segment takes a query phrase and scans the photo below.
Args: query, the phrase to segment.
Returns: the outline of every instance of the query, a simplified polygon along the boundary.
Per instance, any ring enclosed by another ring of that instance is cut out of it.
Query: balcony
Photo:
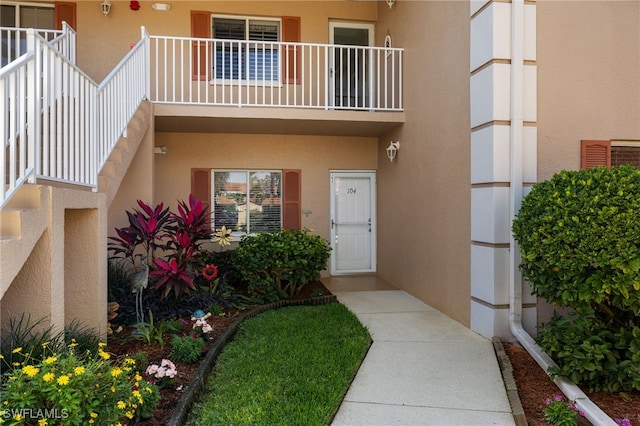
[[[150,71],[151,75],[150,100],[155,103],[156,131],[189,132],[308,134],[358,136],[377,136],[403,123],[403,49],[303,43],[264,42],[231,40],[149,36]]]

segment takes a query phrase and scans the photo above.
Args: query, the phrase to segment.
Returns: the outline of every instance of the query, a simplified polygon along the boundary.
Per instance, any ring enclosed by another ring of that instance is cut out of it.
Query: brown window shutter
[[[211,59],[210,56],[211,53],[207,51],[207,43],[203,41],[192,41],[192,80],[207,81],[208,79]],[[191,11],[191,36],[194,38],[200,38],[211,39],[211,13],[203,11]]]
[[[283,197],[284,201],[283,206],[283,228],[301,230],[301,170],[290,170],[283,170]]]
[[[584,169],[596,166],[603,165],[607,167],[611,167],[611,142],[607,140],[581,140],[581,168]]]
[[[191,168],[191,194],[203,203],[203,207],[209,209],[209,213],[211,213],[211,169],[197,168]]]
[[[287,45],[284,50],[284,56],[282,61],[283,65],[283,70],[284,80],[288,83],[297,84],[301,84],[300,50],[300,46],[291,46]],[[300,17],[290,17],[282,17],[282,41],[285,42],[296,43],[301,41]]]
[[[64,21],[76,31],[76,3],[70,2],[54,2],[54,19],[57,30],[62,30],[62,22]]]

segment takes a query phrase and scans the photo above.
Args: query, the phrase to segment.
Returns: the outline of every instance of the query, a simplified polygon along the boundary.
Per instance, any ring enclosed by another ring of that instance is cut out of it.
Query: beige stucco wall
[[[302,209],[312,211],[309,215],[302,214],[302,226],[312,229],[325,238],[329,238],[329,170],[376,170],[378,163],[376,138],[287,135],[253,135],[186,133],[156,133],[156,146],[167,145],[168,154],[156,154],[155,162],[154,200],[165,203],[175,211],[178,200],[187,200],[190,192],[191,168],[232,169],[300,169],[302,173]]]
[[[580,139],[640,139],[640,1],[602,1],[537,1],[538,65],[538,180],[543,181],[562,169],[578,169],[580,165]]]
[[[392,45],[405,48],[404,78],[406,122],[400,131],[380,137],[379,147],[378,202],[378,273],[382,277],[464,324],[469,325],[470,275],[470,132],[469,107],[469,2],[445,1],[397,1],[391,10],[381,3],[377,37],[383,37],[388,31],[392,38]],[[400,141],[400,151],[392,164],[387,160],[384,150],[391,140]]]
[[[42,326],[52,326],[58,331],[76,319],[84,327],[92,328],[106,338],[107,292],[107,276],[105,267],[107,259],[107,212],[104,194],[83,190],[43,186],[43,202],[34,207],[42,213],[42,217],[25,215],[21,225],[23,238],[4,243],[0,266],[10,260],[7,254],[21,252],[26,244],[29,252],[25,262],[0,300],[0,328],[6,332],[12,319],[19,319],[23,313],[33,321],[43,320]],[[41,223],[32,223],[31,219],[45,221],[46,225],[32,248],[29,244],[29,229]]]
[[[299,16],[301,20],[301,40],[309,43],[328,43],[329,35],[328,23],[330,19],[351,20],[374,22],[377,18],[377,7],[376,2],[346,1],[175,1],[169,2],[173,8],[168,12],[159,12],[151,9],[151,1],[140,1],[141,9],[133,12],[129,7],[129,1],[112,1],[111,13],[106,17],[100,11],[99,2],[77,1],[78,65],[99,83],[127,52],[132,44],[141,39],[141,25],[152,35],[161,35],[190,37],[190,10],[210,11],[214,13],[274,17],[287,16]]]
[[[640,140],[640,1],[537,1],[537,18],[538,111],[538,181],[544,181],[563,169],[580,169],[580,139],[617,139]],[[538,305],[538,321],[543,322],[549,321],[554,308],[541,301]]]

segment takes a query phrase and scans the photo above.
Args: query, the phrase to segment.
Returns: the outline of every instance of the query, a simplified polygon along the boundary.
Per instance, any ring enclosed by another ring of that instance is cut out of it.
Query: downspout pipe
[[[523,94],[524,80],[524,0],[511,0],[511,7],[511,102],[510,157],[510,224],[514,220],[521,204],[523,193],[524,98]],[[522,277],[518,269],[521,260],[519,247],[510,231],[510,252],[509,281],[510,299],[509,324],[511,333],[545,372],[551,367],[557,367],[556,363],[537,345],[532,337],[522,326]],[[592,424],[617,426],[616,422],[590,400],[586,394],[577,386],[557,375],[554,382],[569,400],[574,401],[576,406]]]

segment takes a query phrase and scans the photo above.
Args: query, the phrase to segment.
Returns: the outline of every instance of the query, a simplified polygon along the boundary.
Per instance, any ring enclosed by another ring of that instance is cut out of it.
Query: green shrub
[[[320,271],[326,268],[330,253],[330,248],[326,240],[319,236],[310,234],[307,230],[282,230],[274,233],[261,233],[243,237],[238,247],[233,252],[233,258],[244,278],[248,283],[250,292],[265,295],[269,298],[283,298],[297,294],[304,285],[320,278]]]
[[[181,336],[175,336],[173,338],[171,343],[172,347],[170,354],[170,357],[173,361],[182,363],[191,364],[199,360],[204,343],[204,339],[192,337],[191,335]]]
[[[35,358],[28,353],[24,353],[24,359],[19,368],[1,375],[2,407],[0,411],[2,418],[12,420],[11,424],[34,424],[38,420],[54,417],[66,425],[113,424],[126,419],[138,419],[150,415],[159,400],[159,393],[154,385],[145,381],[134,368],[135,361],[129,357],[117,362],[110,359],[110,355],[103,350],[105,343],[100,343],[95,356],[90,353],[76,354],[75,342],[60,351],[52,350],[53,346],[45,345],[42,358]],[[16,353],[23,353],[23,349],[15,348]]]
[[[629,347],[640,346],[640,223],[637,213],[640,209],[640,170],[627,166],[612,168],[599,167],[577,171],[562,171],[546,181],[535,185],[525,198],[513,226],[514,238],[519,242],[522,256],[521,270],[525,278],[533,284],[534,293],[556,306],[573,308],[579,315],[565,319],[557,318],[544,325],[538,339],[541,347],[558,362],[560,368],[557,373],[579,383],[583,382],[593,389],[640,389],[638,368],[632,366],[631,357],[638,357]]]

